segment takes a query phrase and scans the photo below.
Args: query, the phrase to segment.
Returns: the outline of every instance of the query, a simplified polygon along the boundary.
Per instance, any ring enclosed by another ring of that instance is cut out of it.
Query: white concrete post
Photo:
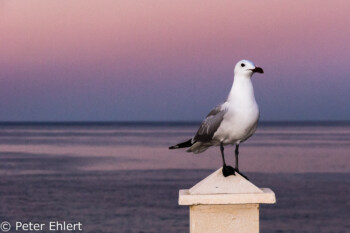
[[[271,189],[265,188],[259,188],[238,174],[235,176],[223,177],[221,168],[188,190],[179,190],[179,205],[190,205],[190,233],[259,233],[259,204],[272,204],[276,202],[275,194]]]

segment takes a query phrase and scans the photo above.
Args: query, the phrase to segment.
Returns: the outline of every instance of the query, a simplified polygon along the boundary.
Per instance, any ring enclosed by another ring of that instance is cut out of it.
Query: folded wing
[[[193,139],[193,142],[209,142],[212,140],[213,136],[219,127],[227,111],[227,109],[223,108],[221,104],[211,111],[203,121],[200,126],[196,134]]]

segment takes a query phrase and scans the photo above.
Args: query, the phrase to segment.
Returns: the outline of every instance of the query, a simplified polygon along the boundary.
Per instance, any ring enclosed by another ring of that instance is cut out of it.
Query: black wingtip
[[[174,146],[170,146],[169,149],[173,149],[184,148],[189,147],[193,145],[192,140],[193,139],[189,139],[189,140],[182,143],[180,143]]]

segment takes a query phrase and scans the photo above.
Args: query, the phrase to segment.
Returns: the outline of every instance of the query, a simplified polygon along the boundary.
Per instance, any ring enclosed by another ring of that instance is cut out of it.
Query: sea
[[[17,123],[0,123],[0,224],[6,220],[12,227],[9,232],[50,232],[48,226],[50,222],[81,224],[81,228],[70,231],[58,228],[55,232],[116,233],[166,233],[189,232],[189,207],[178,205],[178,190],[189,188],[222,166],[220,151],[217,147],[209,149],[201,154],[194,155],[182,149],[168,151],[168,147],[192,137],[199,126],[199,122],[81,122]],[[277,204],[260,206],[260,233],[350,233],[350,122],[261,122],[254,136],[240,145],[240,170],[257,186],[270,188],[276,193]],[[26,231],[22,226],[27,223],[36,223],[45,224],[42,231]],[[228,145],[225,150],[227,164],[234,165],[234,148]]]

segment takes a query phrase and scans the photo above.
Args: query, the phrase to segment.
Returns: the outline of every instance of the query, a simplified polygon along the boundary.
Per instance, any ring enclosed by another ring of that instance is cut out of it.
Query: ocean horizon
[[[36,121],[8,121],[0,121],[0,125],[13,124],[44,124],[96,124],[134,124],[138,125],[151,124],[168,125],[166,124],[175,125],[189,125],[200,124],[202,121],[188,120],[166,121],[165,120],[155,121],[150,121],[146,120],[142,121],[128,121],[118,120],[86,121],[76,121],[72,120],[68,121],[54,121],[50,120]],[[345,124],[346,125],[350,124],[350,120],[270,120],[264,121],[260,120],[258,125],[286,125],[284,124],[291,125],[324,125],[322,124],[331,125],[341,125]]]

